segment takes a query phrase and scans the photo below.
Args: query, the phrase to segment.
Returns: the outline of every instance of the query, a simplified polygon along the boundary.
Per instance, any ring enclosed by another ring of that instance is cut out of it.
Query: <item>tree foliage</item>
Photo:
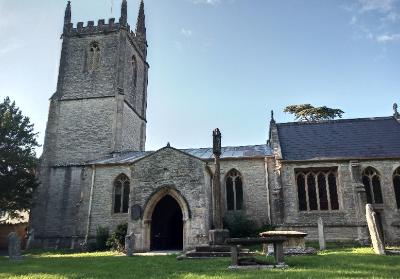
[[[332,120],[336,118],[341,118],[344,113],[341,109],[337,109],[329,108],[325,106],[319,107],[315,107],[310,104],[301,104],[299,105],[293,105],[287,106],[284,110],[285,113],[289,113],[294,115],[296,121],[317,122],[323,120]]]
[[[35,148],[39,146],[36,139],[37,135],[34,131],[33,123],[31,124],[29,118],[22,115],[22,113],[15,104],[15,102],[11,102],[9,97],[6,97],[0,105],[0,215],[7,215],[12,218],[19,218],[19,212],[29,210],[32,203],[32,195],[34,190],[38,185],[35,175],[35,170],[38,162],[35,152]]]

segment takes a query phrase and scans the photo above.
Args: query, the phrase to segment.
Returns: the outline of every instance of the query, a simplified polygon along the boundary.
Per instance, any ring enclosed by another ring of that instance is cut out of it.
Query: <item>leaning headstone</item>
[[[129,233],[131,234],[126,235],[125,240],[125,248],[126,256],[130,257],[133,256],[134,248],[134,244],[135,238],[133,233]]]
[[[8,247],[9,259],[12,261],[18,261],[22,260],[21,251],[21,243],[20,239],[16,233],[15,232],[11,232],[8,236]]]
[[[34,241],[34,229],[32,229],[28,231],[28,238],[26,246],[26,250],[27,250],[31,249]]]
[[[386,254],[384,245],[381,233],[380,234],[378,219],[377,214],[375,213],[371,204],[367,204],[366,207],[366,216],[369,230],[372,244],[373,246],[374,252],[379,255],[384,255]]]
[[[325,250],[326,248],[325,234],[324,230],[324,226],[322,218],[320,217],[318,220],[318,230],[319,242],[320,250]]]

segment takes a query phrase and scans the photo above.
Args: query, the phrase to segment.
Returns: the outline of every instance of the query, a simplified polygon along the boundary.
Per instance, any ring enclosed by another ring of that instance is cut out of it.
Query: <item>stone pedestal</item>
[[[224,245],[227,238],[229,238],[229,231],[224,229],[218,229],[214,230],[210,230],[209,233],[209,241],[210,245]]]

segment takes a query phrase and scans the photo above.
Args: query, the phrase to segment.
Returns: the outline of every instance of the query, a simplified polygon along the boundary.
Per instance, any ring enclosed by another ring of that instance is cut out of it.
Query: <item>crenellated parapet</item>
[[[95,21],[88,21],[86,25],[82,22],[78,22],[75,26],[71,21],[71,3],[69,0],[66,8],[64,20],[63,38],[74,37],[92,36],[94,35],[115,33],[121,31],[126,31],[127,37],[136,47],[146,59],[147,54],[147,46],[145,22],[144,7],[143,1],[141,2],[139,12],[135,33],[127,22],[127,1],[123,0],[121,8],[121,16],[118,22],[116,22],[115,18],[110,18],[106,24],[105,19],[99,19],[96,26]]]

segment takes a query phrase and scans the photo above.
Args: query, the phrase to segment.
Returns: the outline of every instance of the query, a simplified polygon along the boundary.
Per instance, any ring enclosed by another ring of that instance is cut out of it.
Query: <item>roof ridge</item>
[[[313,125],[324,124],[341,123],[356,122],[369,121],[390,120],[395,120],[393,116],[386,116],[384,117],[374,117],[358,118],[338,119],[329,120],[325,120],[314,122],[298,121],[300,122],[286,122],[278,123],[275,125],[282,126],[286,126],[307,125]]]
[[[244,147],[248,147],[253,146],[251,147],[258,146],[268,146],[265,144],[256,144],[254,145],[246,145],[230,146],[222,146],[222,148],[233,148]],[[189,150],[198,149],[196,150],[203,149],[212,149],[212,147],[202,147],[198,148],[188,148],[178,149],[181,150]]]

